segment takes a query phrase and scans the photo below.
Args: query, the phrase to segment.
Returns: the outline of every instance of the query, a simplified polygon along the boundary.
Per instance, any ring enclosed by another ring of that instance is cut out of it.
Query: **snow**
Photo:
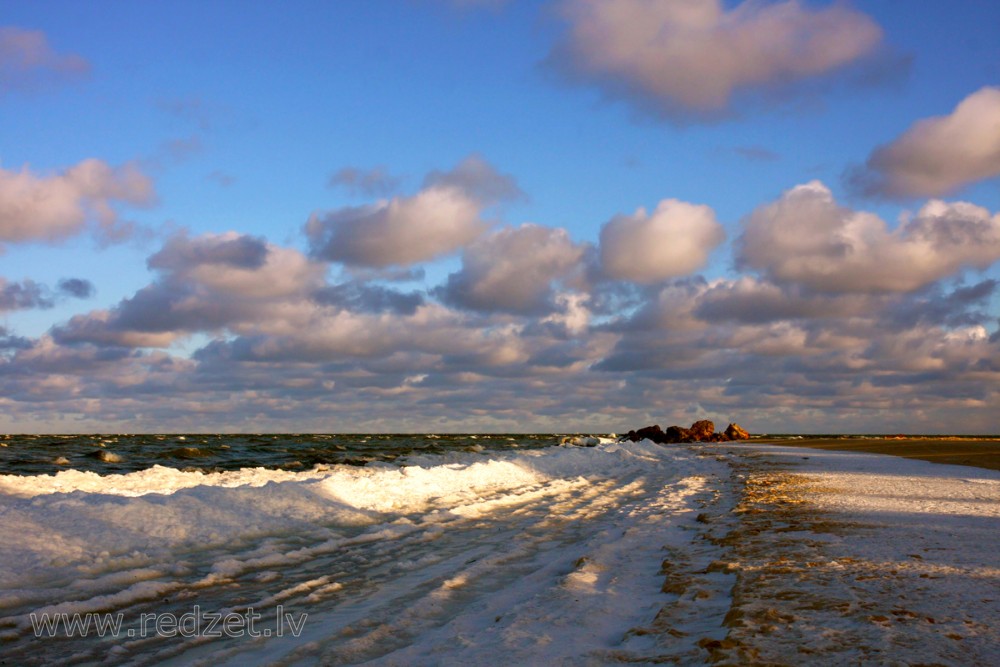
[[[729,635],[732,640],[754,646],[753,658],[766,661],[797,654],[812,663],[915,664],[996,664],[1000,635],[994,619],[1000,618],[1000,472],[868,454],[772,447],[766,449],[766,458],[795,473],[793,485],[802,487],[783,505],[775,504],[763,527],[760,515],[745,522],[760,530],[737,548],[745,575],[735,591],[744,622]],[[758,455],[754,447],[735,448],[743,455]],[[759,634],[763,626],[775,626],[763,639]],[[773,620],[760,620],[765,613]]]
[[[300,664],[458,665],[761,662],[828,664],[989,664],[1000,641],[1000,571],[996,554],[1000,524],[1000,473],[883,456],[752,444],[673,446],[585,439],[580,445],[502,453],[488,451],[412,458],[405,465],[333,466],[298,472],[255,469],[207,474],[159,468],[108,477],[65,469],[54,476],[0,477],[0,636],[5,656],[20,664],[44,664],[68,659],[113,664]],[[262,627],[275,627],[277,610],[309,615],[300,635],[219,638],[136,636],[35,639],[29,614],[122,612],[128,629],[136,629],[141,613],[184,614],[194,607],[226,613],[262,612]]]

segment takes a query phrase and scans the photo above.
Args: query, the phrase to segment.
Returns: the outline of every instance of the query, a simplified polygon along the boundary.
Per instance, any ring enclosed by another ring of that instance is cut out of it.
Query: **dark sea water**
[[[108,474],[129,473],[157,465],[192,471],[215,472],[257,467],[305,471],[317,465],[345,464],[362,466],[373,461],[390,462],[404,456],[444,454],[455,452],[537,449],[557,445],[568,436],[556,434],[260,434],[101,435],[0,435],[0,474],[28,475],[53,474],[61,470],[72,469]]]
[[[363,466],[372,462],[392,462],[407,456],[475,452],[496,452],[544,448],[588,437],[581,434],[208,434],[118,434],[34,435],[0,434],[0,474],[27,475],[52,474],[69,469],[108,474],[130,473],[158,465],[188,471],[217,472],[253,468],[307,470],[319,465],[346,465]],[[886,437],[877,435],[823,435],[767,434],[763,440],[792,444],[804,438],[859,440]]]

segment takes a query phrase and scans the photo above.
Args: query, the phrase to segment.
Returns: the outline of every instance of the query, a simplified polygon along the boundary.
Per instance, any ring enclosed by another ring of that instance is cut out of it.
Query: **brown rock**
[[[714,432],[714,422],[707,420],[701,420],[694,423],[689,430],[689,436],[693,441],[702,442],[710,440]]]
[[[673,425],[668,428],[664,434],[664,443],[676,443],[691,442],[691,434],[689,430],[679,426]]]
[[[725,432],[726,438],[729,440],[744,440],[749,439],[750,435],[748,432],[735,423],[730,423]]]
[[[664,434],[659,425],[652,425],[631,431],[622,439],[634,442],[638,442],[645,439],[649,439],[655,443],[664,443]]]
[[[750,438],[749,433],[736,424],[730,424],[725,432],[715,432],[713,422],[708,420],[698,420],[689,429],[675,425],[670,426],[664,431],[657,425],[648,426],[637,430],[631,430],[619,440],[636,442],[646,439],[658,444],[667,444],[701,442],[723,442],[733,440],[744,440]]]

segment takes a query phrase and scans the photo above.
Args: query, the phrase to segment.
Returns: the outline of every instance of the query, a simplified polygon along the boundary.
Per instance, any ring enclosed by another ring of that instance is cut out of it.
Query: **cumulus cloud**
[[[499,173],[481,158],[472,155],[449,172],[434,172],[429,175],[422,190],[411,196],[401,196],[360,207],[347,207],[323,214],[312,214],[305,228],[312,256],[323,260],[340,262],[353,267],[373,267],[406,266],[453,252],[472,241],[487,229],[488,223],[481,218],[484,209],[520,192],[511,178]]]
[[[1000,175],[1000,87],[985,87],[963,99],[950,115],[925,119],[917,122],[897,139],[873,151],[864,167],[847,173],[852,185],[864,194],[894,197],[934,197],[950,194],[969,184]]]
[[[33,346],[33,342],[27,338],[11,334],[5,327],[0,326],[0,351],[7,351],[29,349]]]
[[[796,0],[766,3],[749,0],[727,10],[721,0],[566,0],[562,6],[571,26],[567,38],[553,52],[552,60],[572,77],[595,82],[610,94],[638,100],[642,106],[670,116],[698,113],[718,114],[728,108],[735,94],[745,90],[779,88],[830,73],[874,53],[882,38],[882,31],[870,17],[839,3],[812,10]]]
[[[257,269],[265,264],[270,249],[263,238],[231,233],[220,235],[212,235],[191,239],[185,232],[171,238],[165,243],[163,248],[148,259],[147,263],[150,268],[163,270],[182,271],[204,265],[219,265],[247,269]]]
[[[893,230],[873,213],[850,210],[836,203],[830,190],[820,182],[814,181],[787,191],[780,199],[757,209],[746,220],[743,234],[738,240],[738,263],[743,267],[758,270],[775,282],[798,284],[818,292],[898,292],[914,290],[969,267],[985,269],[1000,258],[1000,215],[991,215],[986,209],[966,203],[948,203],[932,200]]]
[[[865,295],[832,295],[818,294],[803,289],[798,285],[779,285],[748,276],[744,276],[737,279],[714,281],[700,296],[694,313],[697,317],[710,322],[733,322],[745,324],[764,323],[785,320],[798,320],[805,319],[818,320],[841,317],[850,317],[866,312],[872,305],[872,300]]]
[[[600,233],[600,263],[605,274],[610,278],[648,284],[691,273],[704,266],[710,252],[724,240],[725,234],[710,207],[669,199],[660,202],[651,215],[642,207],[631,215],[619,215],[604,224]]]
[[[368,206],[343,208],[324,215],[313,214],[305,228],[313,256],[323,260],[341,262],[350,266],[372,267],[405,266],[453,252],[475,238],[485,230],[486,224],[479,218],[480,204],[455,188],[427,188],[412,197],[400,197]]]
[[[76,316],[42,336],[26,338],[0,327],[0,426],[10,430],[72,429],[213,430],[236,427],[246,430],[395,430],[617,430],[647,423],[689,423],[696,417],[721,414],[754,430],[937,430],[944,424],[987,432],[1000,403],[1000,343],[994,303],[1000,284],[994,276],[956,276],[963,266],[984,267],[996,249],[997,217],[973,205],[932,201],[891,229],[874,216],[838,206],[822,183],[798,187],[749,216],[738,249],[751,274],[710,280],[690,274],[722,236],[709,208],[666,200],[653,213],[619,216],[604,226],[601,248],[571,241],[566,231],[529,224],[490,231],[464,248],[461,268],[432,288],[407,291],[400,285],[428,279],[419,269],[345,271],[346,282],[333,283],[327,262],[247,234],[175,234],[147,259],[153,281],[113,307]],[[94,287],[81,278],[67,278],[51,290],[28,281],[0,284],[0,308],[43,307],[48,301],[90,295]],[[33,415],[80,414],[84,421],[43,423]],[[469,192],[473,186],[440,182],[435,174],[424,187]],[[170,349],[182,338],[200,349]]]
[[[466,158],[450,171],[432,171],[425,177],[424,188],[453,188],[463,192],[485,205],[490,205],[502,202],[524,198],[524,194],[513,177],[498,171],[481,156],[474,154]]]
[[[54,307],[59,300],[64,297],[84,299],[93,295],[95,290],[93,284],[86,280],[77,278],[62,279],[58,281],[56,292],[46,286],[29,279],[19,282],[10,282],[0,276],[0,312],[16,310],[37,309],[48,309]]]
[[[404,372],[410,374],[448,367],[467,369],[472,365],[479,372],[510,372],[530,356],[516,326],[466,316],[435,303],[429,303],[410,314],[353,311],[341,308],[312,311],[310,319],[297,326],[275,331],[259,325],[248,329],[232,340],[216,340],[197,354],[196,358],[205,361],[233,360],[259,362],[279,362],[342,363],[365,374],[377,375]]]
[[[695,310],[707,286],[706,280],[700,276],[678,279],[644,289],[640,300],[635,307],[618,313],[608,326],[617,332],[638,331],[642,332],[661,331],[671,331],[676,332],[702,329],[704,325],[695,314]],[[624,316],[624,312],[632,312],[631,316]]]
[[[148,265],[160,273],[159,278],[113,308],[75,316],[66,324],[53,329],[53,339],[64,344],[91,343],[102,345],[133,347],[167,347],[179,338],[194,332],[217,332],[227,329],[238,330],[241,325],[255,327],[258,320],[264,330],[293,329],[309,318],[312,310],[310,295],[323,284],[324,266],[313,262],[297,251],[272,245],[261,239],[230,232],[193,237],[181,233],[167,241],[161,250],[149,258]]]
[[[404,292],[379,285],[353,281],[347,283],[320,288],[312,296],[320,304],[361,312],[373,313],[386,312],[408,315],[413,315],[425,302],[424,296],[418,291]]]
[[[152,181],[134,166],[112,167],[98,159],[88,159],[62,172],[49,176],[36,175],[24,167],[19,172],[0,168],[0,244],[35,241],[57,241],[79,233],[89,220],[96,220],[102,233],[114,236],[121,231],[119,216],[113,205],[122,203],[141,206],[150,204],[155,196]]]
[[[902,422],[928,432],[959,419],[971,430],[981,429],[1000,406],[1000,337],[989,335],[988,304],[997,292],[997,280],[930,286],[914,293],[816,294],[803,287],[747,277],[711,281],[694,276],[643,287],[628,283],[594,284],[629,288],[625,306],[592,319],[587,292],[557,292],[557,311],[512,315],[450,307],[422,294],[420,304],[406,302],[409,295],[374,284],[325,285],[321,264],[317,275],[272,293],[244,284],[273,280],[306,259],[294,250],[268,245],[263,264],[235,248],[255,246],[253,237],[218,235],[180,239],[156,261],[157,281],[111,310],[95,312],[33,341],[0,332],[0,383],[6,418],[28,420],[40,409],[76,412],[107,422],[119,419],[153,430],[179,424],[203,430],[233,425],[264,430],[325,430],[332,421],[350,430],[619,429],[652,422],[681,423],[705,414],[724,415],[756,430],[904,430]],[[184,330],[205,332],[213,339],[190,356],[128,348],[168,346]],[[518,228],[505,231],[518,240],[529,235]],[[242,271],[243,280],[220,277]]]
[[[497,311],[526,314],[537,314],[551,311],[555,305],[553,284],[576,270],[580,270],[585,248],[571,240],[566,230],[549,228],[531,224],[525,224],[515,228],[505,228],[482,238],[464,251],[462,270],[450,275],[442,291],[443,298],[448,302],[463,308],[484,311]]]
[[[57,284],[58,290],[63,294],[73,298],[84,299],[90,298],[95,294],[96,290],[93,284],[88,280],[77,278],[65,278],[59,280]]]
[[[965,327],[989,325],[996,322],[996,315],[989,313],[990,300],[997,292],[1000,282],[994,279],[986,279],[971,285],[961,285],[947,290],[938,283],[905,298],[886,304],[883,308],[883,320],[888,328],[898,331],[906,331],[920,326],[933,325],[955,329]]]
[[[259,298],[295,297],[304,294],[321,282],[326,267],[312,262],[297,250],[277,246],[259,238],[232,232],[220,234],[207,234],[193,238],[180,234],[167,241],[161,250],[148,259],[149,267],[163,271],[162,280],[168,282],[186,282],[234,298],[246,297]]]
[[[631,384],[660,387],[661,395],[702,397],[701,405],[738,405],[756,419],[765,414],[784,414],[783,419],[806,428],[828,420],[842,431],[862,430],[877,424],[896,423],[951,424],[955,409],[985,425],[988,421],[982,411],[985,405],[1000,405],[998,392],[982,392],[987,377],[1000,379],[1000,368],[996,363],[1000,340],[991,339],[977,309],[995,288],[989,281],[947,292],[936,288],[920,294],[852,295],[848,298],[823,295],[818,299],[836,307],[828,313],[808,306],[803,299],[792,307],[781,307],[774,295],[779,287],[741,279],[707,284],[690,281],[669,284],[647,294],[647,304],[614,326],[620,334],[615,344],[592,368],[613,377],[625,374]],[[755,306],[770,310],[764,317],[751,312]],[[722,305],[737,308],[737,313],[727,314]]]
[[[54,301],[49,291],[43,286],[29,279],[21,282],[9,282],[0,277],[0,312],[24,309],[41,309],[53,307]]]
[[[822,327],[836,328],[838,322],[851,319],[878,316],[881,328],[887,332],[907,330],[917,326],[938,326],[951,328],[990,324],[997,318],[988,313],[989,301],[996,292],[999,282],[993,279],[985,279],[970,285],[961,284],[947,288],[938,282],[912,292],[898,293],[851,293],[841,294],[819,293],[795,284],[776,284],[749,276],[734,279],[716,280],[706,286],[697,296],[692,313],[696,318],[713,325],[763,325],[778,322],[803,323],[818,330]]]
[[[71,54],[62,55],[53,50],[43,32],[10,26],[0,26],[0,95],[15,90],[32,90],[47,83],[75,78],[86,74],[90,68],[89,63],[79,55]]]

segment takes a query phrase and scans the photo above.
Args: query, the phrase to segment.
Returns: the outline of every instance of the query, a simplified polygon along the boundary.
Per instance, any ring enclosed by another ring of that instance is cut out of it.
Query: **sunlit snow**
[[[116,664],[337,664],[440,665],[649,663],[659,661],[701,664],[716,660],[840,664],[844,662],[986,664],[1000,641],[1000,571],[996,554],[1000,522],[1000,473],[882,456],[757,445],[664,446],[604,440],[595,447],[564,446],[538,450],[412,457],[403,465],[331,466],[298,473],[259,469],[207,474],[156,467],[136,473],[104,476],[68,470],[53,476],[0,476],[0,515],[7,537],[0,547],[0,644],[6,657],[21,665],[71,659]],[[241,613],[251,607],[263,613],[262,628],[274,627],[276,607],[306,617],[299,636],[230,638],[138,636],[142,613],[188,613],[196,604],[201,610]],[[34,637],[29,614],[122,613],[125,623],[117,637]]]

